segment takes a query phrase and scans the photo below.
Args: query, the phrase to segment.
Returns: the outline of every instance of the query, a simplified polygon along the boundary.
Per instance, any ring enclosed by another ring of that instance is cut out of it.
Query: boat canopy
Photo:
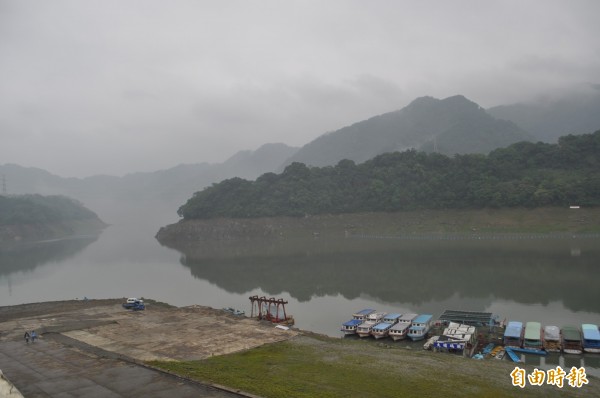
[[[394,331],[399,331],[401,332],[405,330],[410,327],[410,324],[406,323],[397,323],[389,330]]]
[[[525,334],[523,339],[533,341],[537,341],[541,340],[541,324],[538,322],[527,322],[525,329]]]
[[[391,314],[387,314],[384,318],[385,321],[389,321],[394,322],[399,319],[402,315],[403,314],[395,313],[389,313]]]
[[[577,327],[573,326],[564,326],[562,329],[563,336],[564,340],[571,341],[580,341],[581,339],[581,333]]]
[[[375,331],[385,331],[389,329],[392,325],[393,324],[387,323],[380,323],[376,325],[375,325],[372,330]]]
[[[360,325],[364,321],[356,319],[353,319],[348,321],[344,323],[343,322],[343,326],[351,327]]]
[[[415,323],[424,323],[422,324],[429,322],[433,316],[429,314],[421,314],[423,315],[419,315],[415,318],[414,318],[412,322]]]
[[[521,338],[522,331],[523,327],[522,322],[515,321],[511,321],[506,328],[504,335],[504,337],[513,338]]]
[[[549,325],[544,327],[544,338],[545,340],[558,341],[560,338],[560,331],[559,327]]]
[[[597,325],[593,324],[582,324],[582,326],[583,336],[585,340],[599,340],[600,342],[600,332]]]

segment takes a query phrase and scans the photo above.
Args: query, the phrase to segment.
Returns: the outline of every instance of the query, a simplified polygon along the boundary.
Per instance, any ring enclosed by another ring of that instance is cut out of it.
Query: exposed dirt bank
[[[524,232],[548,233],[553,232],[600,232],[600,208],[571,209],[567,208],[540,208],[536,209],[491,209],[469,210],[425,210],[390,213],[370,213],[308,216],[300,218],[286,217],[241,219],[184,220],[160,229],[155,237],[162,243],[167,244],[171,242],[268,238],[289,238],[315,236],[330,237],[342,237],[354,234],[380,234],[395,235],[421,233]]]

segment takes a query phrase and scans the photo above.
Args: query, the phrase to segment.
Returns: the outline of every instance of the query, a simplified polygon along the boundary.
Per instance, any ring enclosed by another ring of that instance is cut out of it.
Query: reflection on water
[[[383,302],[399,302],[419,307],[426,302],[447,300],[454,296],[473,299],[513,300],[525,304],[545,304],[559,300],[571,311],[598,312],[600,295],[595,271],[600,254],[597,239],[576,241],[580,255],[571,256],[572,240],[492,241],[410,241],[351,239],[329,240],[310,239],[292,241],[255,241],[215,245],[205,244],[186,249],[181,261],[196,277],[208,280],[229,292],[242,293],[257,288],[270,292],[286,291],[300,301],[309,301],[313,296],[339,295],[351,300],[365,295]]]
[[[0,248],[0,304],[6,305],[80,297],[101,298],[133,296],[143,296],[180,306],[198,304],[217,308],[232,307],[250,312],[249,295],[281,297],[289,301],[287,311],[294,317],[299,328],[340,337],[339,327],[354,311],[364,308],[375,308],[381,311],[431,313],[438,317],[446,308],[491,312],[507,319],[557,325],[591,323],[600,324],[600,293],[597,287],[597,269],[600,258],[599,239],[572,239],[504,241],[414,241],[387,239],[323,239],[226,242],[200,242],[173,250],[161,246],[154,238],[158,225],[136,221],[109,226],[99,238],[47,242],[18,249]],[[586,368],[600,369],[600,355],[584,356]]]
[[[98,235],[90,236],[82,236],[60,239],[35,242],[27,242],[0,246],[0,277],[9,275],[18,272],[30,272],[39,266],[49,262],[59,262],[64,261],[82,250],[98,239]]]

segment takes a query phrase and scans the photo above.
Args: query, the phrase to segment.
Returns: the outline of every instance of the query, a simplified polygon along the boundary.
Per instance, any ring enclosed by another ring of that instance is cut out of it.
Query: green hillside
[[[248,218],[274,216],[303,216],[309,214],[330,214],[421,209],[564,206],[575,204],[585,206],[600,206],[600,130],[592,134],[560,137],[558,144],[520,142],[486,155],[469,154],[450,157],[437,153],[426,153],[413,150],[384,154],[358,165],[349,160],[340,161],[336,166],[310,168],[300,163],[293,163],[280,174],[266,173],[253,182],[238,178],[228,179],[198,192],[178,210],[179,215],[187,219],[204,219],[222,217]]]

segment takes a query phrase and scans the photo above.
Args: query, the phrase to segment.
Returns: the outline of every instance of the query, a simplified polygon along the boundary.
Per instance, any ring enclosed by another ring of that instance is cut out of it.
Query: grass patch
[[[371,345],[334,339],[327,340],[302,337],[293,340],[264,346],[243,352],[198,361],[180,362],[164,362],[154,361],[149,364],[189,378],[223,385],[266,397],[344,397],[349,396],[374,397],[432,397],[449,396],[506,397],[577,396],[577,392],[589,394],[592,389],[559,389],[553,386],[518,388],[511,386],[509,373],[514,367],[509,364],[491,360],[482,362],[447,354],[411,351],[399,348],[382,348]]]

